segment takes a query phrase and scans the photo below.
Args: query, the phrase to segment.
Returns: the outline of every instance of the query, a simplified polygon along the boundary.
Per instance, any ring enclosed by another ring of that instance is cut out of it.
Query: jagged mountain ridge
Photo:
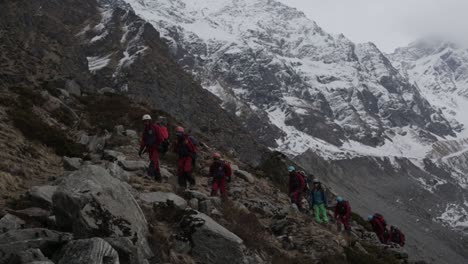
[[[176,1],[154,0],[138,1],[128,0],[137,13],[152,23],[167,40],[179,63],[201,80],[204,87],[223,99],[225,108],[243,118],[248,125],[253,115],[263,120],[261,127],[249,127],[262,138],[272,130],[280,149],[297,155],[307,150],[307,145],[323,145],[320,139],[337,146],[345,145],[346,150],[353,152],[358,142],[375,147],[391,142],[395,135],[402,134],[406,127],[413,126],[414,137],[434,141],[436,135],[443,137],[454,133],[449,123],[419,93],[391,64],[387,58],[372,44],[356,45],[342,35],[334,36],[325,32],[314,22],[306,18],[303,13],[274,1]],[[329,145],[324,152],[340,152]]]

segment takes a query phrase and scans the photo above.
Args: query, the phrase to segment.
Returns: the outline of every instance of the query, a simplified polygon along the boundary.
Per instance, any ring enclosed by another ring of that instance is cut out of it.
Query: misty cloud
[[[332,33],[342,33],[355,42],[375,42],[384,52],[392,52],[395,48],[403,46],[420,38],[428,36],[438,36],[448,40],[460,42],[468,46],[468,21],[467,17],[468,5],[468,0],[347,0],[278,0],[302,11],[310,18],[315,21],[326,31]]]

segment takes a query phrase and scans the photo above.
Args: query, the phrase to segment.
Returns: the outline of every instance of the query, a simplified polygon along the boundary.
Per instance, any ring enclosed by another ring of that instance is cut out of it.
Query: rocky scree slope
[[[176,186],[176,157],[169,153],[162,160],[163,184],[145,178],[147,162],[138,158],[136,151],[139,139],[136,129],[140,125],[130,113],[139,116],[144,113],[164,114],[120,95],[110,94],[89,94],[85,97],[71,96],[64,89],[51,86],[46,90],[36,88],[27,92],[9,88],[2,98],[10,103],[1,107],[9,114],[4,122],[34,148],[43,147],[43,152],[37,153],[38,157],[54,157],[63,168],[62,173],[37,185],[36,179],[44,179],[42,173],[35,174],[32,180],[22,180],[31,187],[18,191],[16,199],[7,199],[8,207],[3,207],[0,223],[0,263],[29,263],[33,261],[52,263],[220,263],[228,261],[232,263],[360,263],[364,259],[372,263],[407,263],[407,254],[400,249],[386,249],[379,247],[375,236],[354,221],[352,237],[345,237],[332,228],[315,224],[308,215],[299,212],[292,206],[286,194],[280,191],[261,169],[252,171],[249,165],[228,157],[234,169],[235,175],[230,186],[230,202],[223,202],[218,198],[209,196],[209,180],[206,176],[214,149],[205,144],[204,135],[196,135],[202,142],[199,155],[199,168],[196,173],[199,191],[180,191]],[[47,134],[47,139],[65,137],[74,148],[65,149],[24,129],[14,122],[22,110],[29,113],[29,119],[24,121],[41,120],[33,128],[56,128],[56,134]],[[82,119],[71,122],[46,107],[57,101],[64,103]],[[290,161],[284,158],[274,161],[283,170],[276,170],[276,176],[286,174],[285,167]],[[22,106],[26,98],[33,99],[31,107],[23,110]],[[99,108],[110,103],[117,105],[116,109]],[[179,123],[170,117],[171,130]],[[72,156],[60,159],[59,152]]]

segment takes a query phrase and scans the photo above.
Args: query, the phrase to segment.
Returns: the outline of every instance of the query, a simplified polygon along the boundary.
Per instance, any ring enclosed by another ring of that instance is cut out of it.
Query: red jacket
[[[298,173],[296,172],[293,172],[289,173],[289,193],[293,193],[297,191],[303,191],[305,187],[306,182],[305,184],[304,178]]]
[[[341,201],[343,202],[338,202],[336,206],[335,207],[335,212],[334,210],[335,217],[342,216],[347,219],[349,219],[351,216],[351,209],[350,205],[348,201]]]
[[[377,235],[381,243],[387,243],[388,238],[386,232],[387,231],[386,227],[383,222],[375,217],[371,220],[370,224],[371,223],[373,230]]]
[[[163,142],[163,137],[161,131],[161,127],[158,125],[153,123],[146,126],[145,126],[142,137],[140,142],[140,146],[143,147],[156,147]],[[147,145],[148,141],[149,140],[153,141],[154,145],[150,146]]]
[[[229,163],[224,161],[219,161],[221,162],[215,162],[210,166],[209,175],[211,177],[216,178],[214,177],[224,178],[228,178],[232,176],[232,171],[231,167]],[[218,174],[221,169],[222,171],[222,177],[219,177],[219,174]],[[222,167],[222,168],[219,167],[223,166]]]

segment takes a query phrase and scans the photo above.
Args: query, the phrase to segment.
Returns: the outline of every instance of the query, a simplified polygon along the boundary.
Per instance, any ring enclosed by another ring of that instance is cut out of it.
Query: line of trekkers
[[[328,203],[325,191],[318,179],[314,179],[310,182],[313,177],[313,174],[309,179],[303,171],[297,171],[294,166],[288,166],[289,178],[289,194],[292,203],[296,205],[300,211],[305,212],[302,201],[308,194],[309,208],[313,211],[316,223],[328,223]],[[148,176],[157,181],[162,181],[159,163],[159,156],[164,154],[169,150],[170,144],[166,118],[160,117],[158,122],[154,123],[150,115],[146,114],[142,117],[144,129],[140,145],[139,156],[141,157],[143,153],[147,152],[150,160],[148,171]],[[196,184],[193,172],[197,158],[197,148],[198,142],[194,137],[185,132],[183,127],[178,126],[175,130],[176,139],[172,146],[172,151],[178,155],[177,170],[178,183],[180,187],[194,189]],[[227,199],[227,183],[231,181],[232,171],[230,164],[222,159],[220,153],[213,153],[213,161],[209,169],[209,175],[211,178],[211,195],[216,196],[220,191],[222,199]],[[368,220],[379,239],[383,243],[394,243],[404,246],[405,240],[404,234],[397,228],[392,225],[388,231],[386,221],[381,214],[377,213],[368,217]],[[334,208],[334,218],[340,231],[343,227],[348,234],[351,230],[351,207],[349,202],[339,196],[336,198],[336,204]],[[313,187],[309,188],[311,182]]]
[[[144,127],[143,133],[140,144],[139,156],[141,157],[143,153],[147,152],[150,160],[148,168],[148,177],[160,182],[162,179],[160,171],[159,156],[164,154],[168,151],[170,146],[169,137],[169,133],[167,127],[167,119],[161,116],[157,122],[153,122],[150,115],[145,114],[142,119]],[[178,156],[177,169],[178,185],[183,188],[188,188],[195,189],[196,183],[193,173],[196,163],[198,150],[197,149],[198,142],[194,137],[185,132],[183,127],[178,126],[175,130],[176,139],[172,146],[172,151]],[[227,182],[231,182],[232,170],[228,162],[224,161],[219,153],[213,153],[213,161],[210,167],[209,174],[212,179],[211,181],[212,191],[211,195],[216,196],[219,190],[223,199],[227,199]]]
[[[292,203],[296,205],[300,211],[306,212],[306,210],[303,206],[303,198],[308,198],[309,205],[309,209],[313,211],[316,223],[329,223],[328,212],[328,204],[324,188],[322,186],[321,182],[312,175],[310,175],[310,178],[306,176],[305,172],[296,170],[294,166],[288,166],[289,178],[289,193]],[[397,227],[393,226],[388,230],[386,221],[382,215],[376,212],[374,215],[369,215],[368,220],[381,243],[387,244],[394,243],[404,247],[405,241],[405,235]],[[349,202],[339,195],[336,199],[336,204],[334,207],[334,218],[340,231],[344,228],[345,232],[351,232],[351,227],[350,223],[351,219],[351,207]],[[309,185],[311,182],[313,186],[310,189]]]

